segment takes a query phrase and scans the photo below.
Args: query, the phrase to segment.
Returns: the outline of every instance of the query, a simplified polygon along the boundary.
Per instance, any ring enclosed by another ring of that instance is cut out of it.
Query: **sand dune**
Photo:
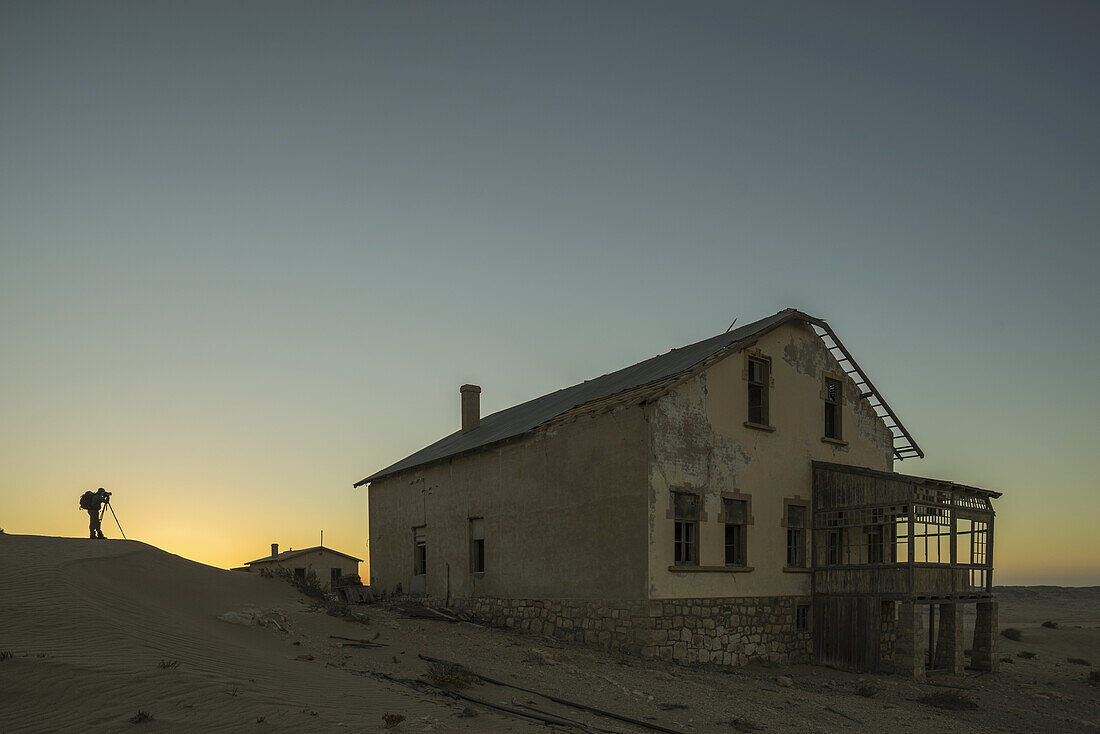
[[[328,616],[282,581],[206,567],[138,542],[0,535],[0,732],[380,732],[385,712],[406,717],[392,732],[644,732],[644,728],[551,700],[540,693],[635,718],[677,732],[994,732],[1100,732],[1100,689],[1086,679],[1100,662],[1100,589],[999,588],[1001,627],[1016,626],[1023,636],[1017,642],[998,637],[1001,673],[936,676],[920,682],[892,676],[864,676],[812,666],[756,667],[725,671],[642,661],[515,632],[406,617],[388,605],[363,606],[368,625]],[[500,683],[472,679],[466,694],[519,711],[539,710],[575,723],[550,727],[470,702],[452,700],[424,684],[431,667],[420,655],[456,661]],[[975,710],[945,711],[923,702],[930,694],[957,691],[977,704]],[[331,636],[374,639],[386,647],[349,647]],[[236,624],[221,619],[228,613],[241,620],[276,620],[276,625]],[[154,717],[138,726],[129,722],[140,710]]]
[[[379,680],[354,676],[318,661],[299,660],[302,637],[326,640],[329,633],[348,634],[348,623],[307,609],[300,595],[287,584],[255,575],[218,570],[174,556],[139,542],[0,535],[0,650],[15,654],[0,664],[0,732],[104,731],[132,730],[128,720],[144,709],[155,717],[140,730],[205,732],[253,730],[262,716],[264,731],[377,730],[386,711],[400,711],[409,719],[450,717],[455,713],[445,705]],[[221,614],[253,610],[285,615],[293,632],[222,622]]]

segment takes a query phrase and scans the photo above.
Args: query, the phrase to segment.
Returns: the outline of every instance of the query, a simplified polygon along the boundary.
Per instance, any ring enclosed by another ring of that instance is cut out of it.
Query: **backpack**
[[[81,497],[79,503],[80,509],[85,510],[96,509],[96,493],[87,490]]]

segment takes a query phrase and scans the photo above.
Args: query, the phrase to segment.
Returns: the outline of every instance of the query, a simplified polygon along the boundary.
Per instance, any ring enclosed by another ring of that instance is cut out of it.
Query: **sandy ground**
[[[408,617],[382,604],[360,606],[367,624],[331,617],[282,581],[203,566],[135,542],[0,535],[0,732],[264,732],[385,731],[384,714],[404,716],[393,732],[646,732],[646,728],[549,699],[542,693],[677,732],[800,731],[1100,732],[1100,686],[1088,685],[1087,674],[1100,666],[1100,588],[1010,587],[1000,589],[1000,625],[1021,631],[1018,643],[1000,637],[998,656],[1010,659],[998,674],[936,675],[920,683],[886,675],[863,676],[812,666],[750,667],[730,672],[639,661],[538,636]],[[461,694],[523,712],[557,717],[561,723],[548,725],[450,696],[429,684],[462,685]],[[942,710],[918,699],[944,693],[961,695],[977,704],[974,710]],[[453,661],[496,682],[439,668],[419,656]],[[141,710],[153,718],[131,724]],[[1090,666],[1067,662],[1070,657],[1090,661]]]

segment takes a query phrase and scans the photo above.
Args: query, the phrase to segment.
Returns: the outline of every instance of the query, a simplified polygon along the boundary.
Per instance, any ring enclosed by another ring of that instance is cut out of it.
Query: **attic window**
[[[838,380],[830,378],[824,378],[824,436],[836,440],[842,440],[841,407],[843,403],[842,383]]]
[[[767,360],[759,358],[749,358],[747,362],[748,397],[748,422],[766,427],[769,423],[769,399],[770,365]]]

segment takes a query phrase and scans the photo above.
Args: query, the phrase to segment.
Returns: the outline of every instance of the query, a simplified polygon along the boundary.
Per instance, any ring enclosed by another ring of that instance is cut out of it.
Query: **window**
[[[802,505],[788,504],[786,508],[787,548],[787,566],[797,568],[806,567],[805,539],[806,535],[806,507]]]
[[[748,422],[760,425],[768,425],[769,421],[768,389],[769,385],[769,362],[763,359],[749,358],[747,365],[748,391]]]
[[[725,564],[731,566],[746,566],[746,529],[748,517],[747,501],[735,499],[723,499],[723,505],[725,521]]]
[[[422,526],[414,529],[414,575],[418,576],[426,574],[426,528]]]
[[[830,378],[825,378],[824,401],[824,436],[838,441],[842,439],[841,410],[843,402],[842,383],[838,380]]]
[[[809,605],[800,604],[795,606],[795,631],[809,631]]]
[[[333,587],[337,586],[342,577],[342,569],[338,568],[330,568],[330,580]]]
[[[483,518],[470,518],[470,563],[471,573],[484,573],[485,569],[485,555],[484,522]]]
[[[885,559],[884,527],[878,524],[866,526],[867,547],[868,549],[867,555],[868,563],[883,563]]]
[[[837,528],[826,531],[826,565],[839,565],[845,562],[843,559],[843,534],[844,530],[840,528]]]
[[[693,494],[678,492],[672,492],[674,523],[674,564],[694,565],[698,563],[697,547],[698,543],[698,537],[699,497]]]

